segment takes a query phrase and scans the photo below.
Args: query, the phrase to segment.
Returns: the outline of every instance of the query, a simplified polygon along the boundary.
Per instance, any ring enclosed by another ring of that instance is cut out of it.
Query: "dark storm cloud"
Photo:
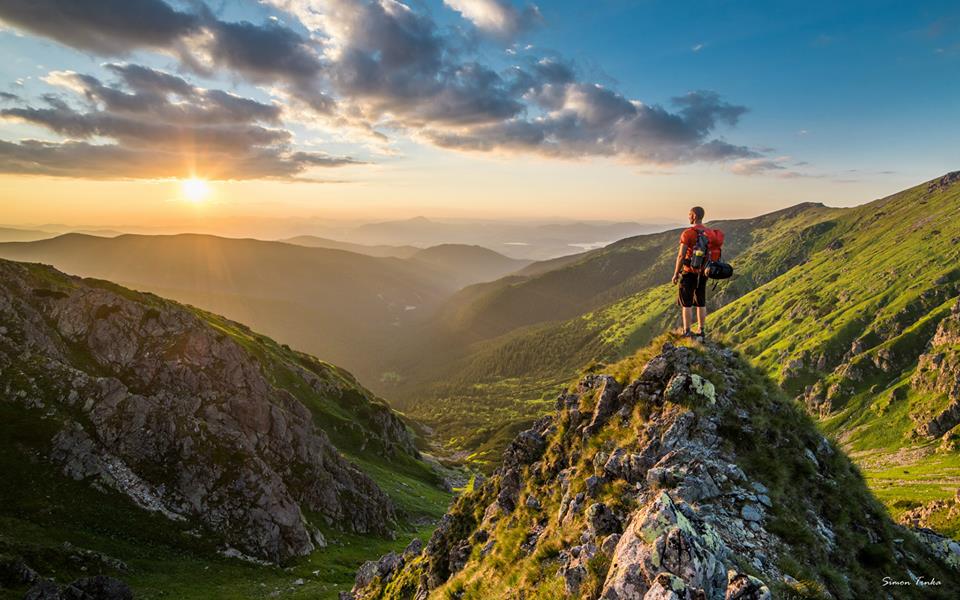
[[[71,47],[105,56],[121,56],[143,47],[161,50],[178,57],[185,68],[208,76],[220,70],[232,71],[254,82],[287,83],[293,94],[318,111],[329,112],[333,101],[316,86],[323,63],[312,45],[296,32],[276,23],[225,22],[219,19],[202,3],[194,3],[196,12],[180,12],[162,0],[99,0],[95,2],[79,2],[75,0],[3,0],[0,4],[0,20],[20,29],[49,38]]]
[[[358,163],[350,158],[291,149],[292,134],[285,129],[267,126],[278,122],[279,108],[218,90],[200,89],[175,76],[137,65],[109,65],[107,69],[119,75],[119,83],[107,84],[92,76],[66,72],[53,72],[46,81],[74,92],[71,103],[56,95],[45,95],[42,106],[20,106],[0,110],[0,116],[40,126],[70,140],[62,143],[30,141],[3,144],[2,172],[71,176],[86,173],[95,178],[116,177],[182,177],[194,175],[216,179],[291,178],[311,167],[332,167]],[[112,141],[104,145],[90,142],[100,138]]]
[[[180,12],[162,0],[108,1],[87,12],[68,0],[7,0],[0,4],[0,20],[87,51],[110,55],[150,46],[180,59],[183,69],[209,74],[223,71],[259,84],[277,85],[292,103],[308,106],[328,123],[352,127],[378,136],[383,129],[412,134],[443,147],[475,151],[528,152],[560,157],[608,156],[635,162],[669,163],[758,158],[758,152],[717,138],[719,127],[736,125],[747,108],[726,102],[713,92],[696,91],[673,99],[670,106],[643,103],[580,77],[572,64],[558,57],[525,58],[502,72],[479,61],[457,31],[442,31],[427,11],[395,0],[326,0],[320,5],[308,0],[264,0],[294,17],[310,32],[309,37],[278,23],[225,22],[200,1],[192,2],[193,12]],[[73,85],[90,101],[105,105],[104,114],[51,105],[40,108],[20,107],[14,116],[61,131],[90,132],[133,144],[148,139],[164,144],[173,137],[163,126],[179,126],[180,133],[214,145],[285,146],[290,142],[282,130],[263,126],[278,123],[280,109],[220,92],[198,91],[179,76],[128,66],[110,68],[123,80],[123,89],[77,75]],[[484,30],[516,31],[533,12],[505,0],[449,0],[445,3]],[[164,123],[138,128],[127,122],[147,113],[161,115]],[[149,35],[137,33],[154,21],[157,27]],[[184,101],[174,106],[167,99],[173,94]]]
[[[717,121],[730,119],[745,110],[720,101],[714,94],[697,93],[696,97],[685,97],[696,109],[673,113],[661,107],[635,103],[610,90],[594,85],[568,83],[558,87],[553,83],[529,92],[548,113],[533,119],[517,119],[506,122],[463,129],[459,132],[431,130],[426,135],[435,143],[443,147],[483,151],[498,150],[537,152],[553,156],[573,158],[583,156],[617,156],[641,162],[662,163],[705,161],[717,161],[756,156],[753,150],[707,137]]]
[[[180,12],[160,0],[98,0],[94,2],[83,2],[75,0],[3,0],[0,4],[0,19],[18,28],[53,39],[65,45],[103,55],[124,55],[135,49],[144,47],[167,48],[179,39],[200,29],[201,20],[198,15]]]

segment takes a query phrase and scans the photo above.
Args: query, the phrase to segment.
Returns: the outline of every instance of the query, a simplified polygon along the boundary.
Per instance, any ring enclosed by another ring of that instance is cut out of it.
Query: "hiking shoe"
[[[690,331],[689,330],[681,333],[680,336],[682,338],[693,338],[694,334]]]
[[[695,334],[694,333],[694,337],[698,339],[700,342],[705,341],[707,336],[706,332],[702,331]]]

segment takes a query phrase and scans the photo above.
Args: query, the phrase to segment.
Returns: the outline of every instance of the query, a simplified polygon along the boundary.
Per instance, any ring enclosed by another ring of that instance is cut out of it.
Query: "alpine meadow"
[[[0,600],[874,600],[960,598],[960,169],[960,6],[946,0],[794,3],[471,0],[6,0],[0,3],[0,463]]]

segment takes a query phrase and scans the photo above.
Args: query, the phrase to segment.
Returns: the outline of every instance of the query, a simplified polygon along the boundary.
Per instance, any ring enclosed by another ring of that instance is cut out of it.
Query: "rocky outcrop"
[[[342,372],[308,357],[269,346],[245,327],[223,320],[215,325],[188,308],[101,282],[70,278],[44,267],[0,261],[0,371],[5,386],[1,396],[62,425],[50,442],[48,459],[60,465],[66,476],[119,490],[142,508],[176,520],[196,521],[226,544],[258,558],[279,561],[311,552],[323,538],[304,515],[307,510],[322,517],[329,525],[356,532],[387,534],[394,520],[394,507],[374,482],[340,454],[317,424],[313,414],[290,390],[299,386],[333,402],[353,402],[368,412],[379,425],[371,434],[394,452],[416,452],[399,419],[385,407],[363,405],[365,394]]]
[[[934,412],[926,412],[913,415],[917,425],[916,431],[919,435],[930,438],[940,437],[960,424],[960,299],[952,308],[950,316],[941,321],[925,352],[920,356],[916,370],[911,382],[912,387],[916,390],[943,398],[945,402]]]
[[[759,385],[757,375],[729,350],[710,345],[693,348],[668,344],[642,368],[640,377],[624,386],[592,374],[557,399],[557,413],[519,435],[506,452],[503,466],[491,478],[457,500],[422,553],[391,573],[389,585],[375,577],[359,576],[350,598],[428,598],[441,597],[538,598],[571,597],[610,600],[700,599],[763,599],[782,596],[882,597],[882,577],[922,572],[960,584],[957,572],[945,576],[946,562],[915,537],[891,523],[852,466],[789,399]],[[826,576],[809,579],[821,566]],[[539,583],[525,588],[528,579]]]
[[[937,179],[930,181],[927,186],[927,194],[944,191],[960,181],[960,171],[952,171]]]

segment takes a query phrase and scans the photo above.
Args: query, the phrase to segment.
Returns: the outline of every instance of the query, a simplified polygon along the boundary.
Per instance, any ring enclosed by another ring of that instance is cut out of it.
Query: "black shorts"
[[[706,307],[706,289],[707,279],[706,275],[695,273],[683,273],[680,279],[678,297],[678,304],[683,307]]]

